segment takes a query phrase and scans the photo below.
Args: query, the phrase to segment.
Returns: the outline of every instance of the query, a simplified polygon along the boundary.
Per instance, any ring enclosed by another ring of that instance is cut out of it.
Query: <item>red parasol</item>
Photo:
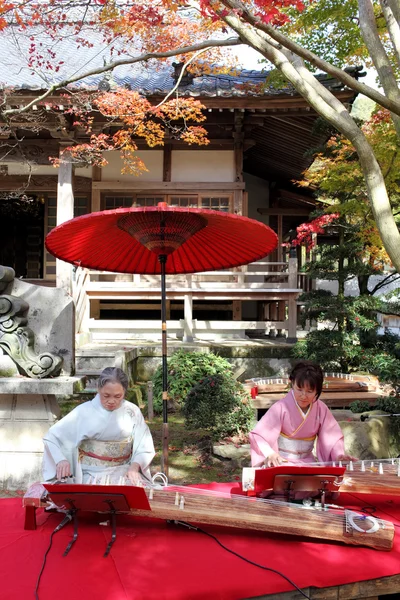
[[[277,236],[269,227],[257,221],[233,214],[203,209],[172,207],[163,202],[154,207],[124,208],[93,213],[75,218],[56,227],[46,237],[46,249],[56,257],[77,266],[122,273],[161,274],[161,297],[163,381],[163,447],[162,470],[167,473],[168,440],[167,400],[166,295],[165,274],[193,273],[235,267],[261,259],[277,247]]]

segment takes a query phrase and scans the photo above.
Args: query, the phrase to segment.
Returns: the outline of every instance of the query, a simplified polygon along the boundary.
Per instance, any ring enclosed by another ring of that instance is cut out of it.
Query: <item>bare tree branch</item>
[[[374,295],[378,290],[387,285],[395,282],[400,281],[400,274],[396,273],[391,273],[385,277],[376,284],[370,292],[371,295]]]
[[[8,116],[25,112],[45,99],[58,90],[64,88],[73,83],[92,76],[111,71],[118,66],[127,65],[143,62],[154,59],[168,58],[184,54],[188,54],[193,52],[204,51],[217,47],[230,47],[244,44],[239,38],[228,38],[223,40],[211,40],[172,50],[163,52],[144,53],[136,57],[122,59],[111,62],[101,67],[86,71],[85,73],[64,80],[50,86],[48,90],[24,106],[17,108],[10,108],[2,111],[3,116]]]
[[[302,58],[311,64],[336,78],[351,89],[368,97],[380,105],[394,113],[400,116],[400,101],[395,100],[388,98],[369,86],[356,80],[350,75],[343,70],[334,66],[327,61],[319,57],[312,52],[304,48],[278,31],[272,26],[264,23],[257,17],[248,11],[245,6],[238,0],[220,0],[223,5],[230,9],[236,10],[240,10],[242,18],[247,22],[259,30],[265,32],[281,45]]]

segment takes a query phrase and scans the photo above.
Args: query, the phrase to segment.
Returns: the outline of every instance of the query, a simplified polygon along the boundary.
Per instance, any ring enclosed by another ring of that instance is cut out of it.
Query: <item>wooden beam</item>
[[[269,118],[273,119],[282,123],[289,125],[290,128],[294,128],[299,130],[304,131],[309,134],[313,133],[312,132],[311,130],[312,126],[311,127],[307,127],[298,123],[293,120],[290,119],[290,117],[287,119],[274,115],[270,115]]]
[[[92,182],[93,189],[108,190],[124,190],[145,191],[149,190],[156,191],[169,191],[175,192],[179,191],[208,190],[216,191],[227,190],[241,190],[245,188],[245,182],[216,182],[212,183],[202,182],[184,182],[130,181],[115,180],[111,181]]]
[[[235,96],[231,97],[199,97],[201,103],[207,108],[244,108],[252,108],[260,110],[276,108],[287,109],[299,107],[300,108],[308,108],[307,102],[300,96],[291,96],[287,94],[266,96],[239,97]],[[9,96],[7,102],[10,107],[17,107],[23,104],[36,100],[39,95],[28,91],[28,93],[16,93]],[[58,105],[69,106],[74,104],[73,94],[69,99],[62,90],[59,95],[55,94],[48,96],[45,101],[47,103],[53,103]],[[343,90],[345,91],[334,92],[335,97],[339,99],[343,102],[354,100],[354,92],[351,90]],[[163,95],[148,97],[149,101],[156,104],[165,99]],[[44,104],[38,104],[41,108]],[[314,112],[310,110],[309,114]]]
[[[310,210],[305,209],[289,208],[271,207],[273,208],[257,208],[257,212],[262,215],[277,216],[309,216],[312,209],[310,206]]]

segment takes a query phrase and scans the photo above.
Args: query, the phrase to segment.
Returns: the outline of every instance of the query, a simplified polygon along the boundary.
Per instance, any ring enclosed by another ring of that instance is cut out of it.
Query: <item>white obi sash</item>
[[[316,436],[309,438],[297,439],[289,437],[281,433],[278,439],[278,451],[281,456],[289,460],[301,460],[313,458],[313,451],[315,439]]]
[[[131,438],[120,441],[101,441],[93,439],[86,439],[81,442],[78,449],[78,460],[83,466],[100,467],[114,467],[124,465],[129,463],[132,455],[133,439]]]

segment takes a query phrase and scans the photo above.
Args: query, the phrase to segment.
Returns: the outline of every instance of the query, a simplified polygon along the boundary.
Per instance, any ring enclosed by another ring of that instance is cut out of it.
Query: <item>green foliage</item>
[[[371,275],[376,275],[381,273],[381,265],[371,265],[369,262],[361,260],[364,249],[362,241],[358,235],[360,225],[349,225],[342,219],[341,227],[345,228],[345,243],[340,245],[337,243],[320,245],[314,261],[307,264],[303,270],[313,278],[332,280],[341,280],[346,281],[355,276],[362,276],[367,277]],[[338,227],[330,227],[330,233],[335,235]]]
[[[332,323],[332,328],[345,324],[348,334],[355,330],[367,330],[376,329],[378,325],[376,314],[381,305],[379,298],[366,295],[354,296],[335,296],[328,291],[324,290],[315,290],[301,295],[300,299],[303,303],[302,321],[303,327],[306,320],[328,321]]]
[[[188,393],[195,384],[205,377],[215,375],[221,373],[231,373],[232,368],[229,362],[225,359],[213,353],[193,352],[187,352],[183,350],[177,350],[168,360],[168,390],[171,407],[175,409],[181,408]],[[157,370],[152,379],[154,387],[154,412],[161,412],[162,408],[162,367],[160,366]]]
[[[349,406],[350,410],[354,413],[361,413],[369,411],[371,409],[370,405],[368,401],[354,401],[356,402],[352,402]]]
[[[370,331],[361,337],[360,332],[354,331],[350,333],[346,332],[334,331],[327,329],[323,329],[310,332],[304,341],[298,342],[293,349],[293,357],[313,360],[319,363],[325,371],[338,371],[346,373],[357,371],[371,373],[377,376],[381,382],[392,384],[396,390],[400,390],[400,356],[399,341],[397,337],[391,334],[386,334],[382,336],[377,335],[376,331]]]
[[[323,329],[312,331],[309,333],[304,341],[297,343],[294,347],[293,352],[294,358],[311,360],[320,364],[324,371],[330,371],[347,373],[358,368],[358,357],[361,351],[358,337],[355,332],[351,333]]]
[[[190,428],[201,428],[209,430],[214,440],[249,432],[253,418],[253,414],[248,395],[244,390],[242,385],[232,378],[229,373],[222,373],[201,379],[190,391],[186,399],[183,410],[186,420],[186,426]]]
[[[353,64],[370,64],[370,57],[361,34],[358,18],[358,5],[357,0],[305,0],[305,10],[299,14],[293,10],[288,13],[295,18],[291,25],[284,28],[296,36],[297,41],[320,56],[338,66],[343,67]]]
[[[396,388],[400,388],[400,360],[387,349],[384,347],[382,348],[374,346],[376,347],[361,349],[359,357],[359,367],[378,376],[379,380],[383,382],[390,383]]]
[[[388,396],[380,398],[376,401],[375,408],[378,410],[393,414],[400,414],[400,398],[393,396]]]

